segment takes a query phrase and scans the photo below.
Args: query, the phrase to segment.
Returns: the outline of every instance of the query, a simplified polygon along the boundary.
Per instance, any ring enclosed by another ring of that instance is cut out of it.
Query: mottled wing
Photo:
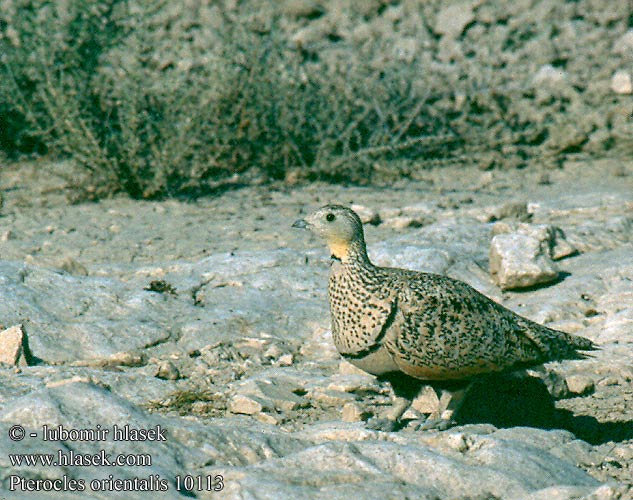
[[[399,278],[398,310],[385,343],[400,369],[407,374],[417,378],[429,380],[460,379],[479,374],[506,370],[516,365],[535,363],[541,358],[538,348],[521,331],[515,320],[516,315],[483,295],[464,283],[447,277],[430,274],[408,273]]]

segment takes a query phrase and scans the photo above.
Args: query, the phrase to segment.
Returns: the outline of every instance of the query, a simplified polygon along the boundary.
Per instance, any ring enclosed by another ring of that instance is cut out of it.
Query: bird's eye
[[[334,214],[330,213],[329,212],[326,216],[326,220],[329,222],[331,222],[335,220],[336,216]]]

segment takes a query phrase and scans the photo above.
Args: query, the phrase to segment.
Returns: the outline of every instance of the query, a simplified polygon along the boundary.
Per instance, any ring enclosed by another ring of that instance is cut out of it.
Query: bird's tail
[[[571,334],[550,328],[530,321],[530,325],[526,325],[525,334],[538,349],[542,354],[545,359],[554,361],[558,360],[573,359],[584,359],[592,356],[586,352],[600,349],[593,341],[584,337]]]

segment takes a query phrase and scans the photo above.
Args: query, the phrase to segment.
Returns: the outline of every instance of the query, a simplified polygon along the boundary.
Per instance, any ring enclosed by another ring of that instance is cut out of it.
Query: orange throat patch
[[[349,241],[337,240],[331,240],[327,242],[330,251],[333,256],[343,261],[347,256],[349,251],[350,245]]]

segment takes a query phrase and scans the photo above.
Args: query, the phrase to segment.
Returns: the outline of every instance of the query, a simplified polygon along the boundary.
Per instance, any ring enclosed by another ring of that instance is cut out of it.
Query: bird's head
[[[327,205],[318,209],[302,219],[295,221],[292,227],[307,229],[325,240],[332,255],[342,261],[346,261],[352,252],[360,252],[364,254],[365,249],[363,229],[361,220],[355,212],[348,208],[340,205]]]

